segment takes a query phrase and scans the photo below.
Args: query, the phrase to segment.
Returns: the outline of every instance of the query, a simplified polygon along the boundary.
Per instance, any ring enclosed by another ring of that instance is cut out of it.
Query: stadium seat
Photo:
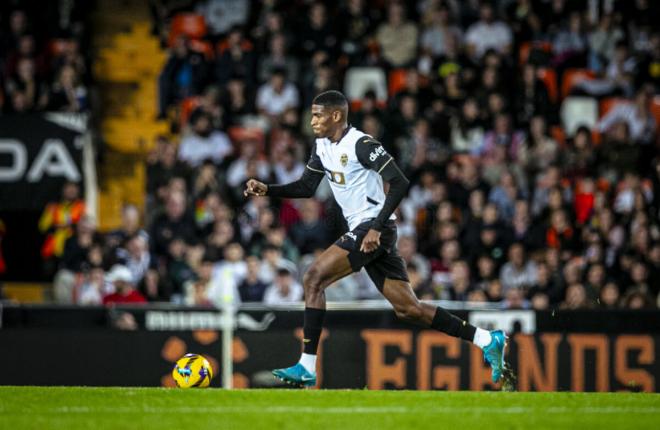
[[[598,120],[598,103],[594,98],[588,97],[580,97],[573,96],[565,98],[560,109],[560,115],[561,123],[567,136],[573,136],[580,126],[586,126],[592,129],[596,124]]]
[[[191,39],[200,39],[206,35],[207,31],[205,20],[203,16],[190,13],[180,13],[175,15],[172,21],[170,30],[169,41],[170,46],[172,45],[175,39],[181,35],[184,35]]]
[[[389,72],[388,81],[388,93],[390,97],[394,96],[405,87],[407,69],[394,69]]]
[[[191,114],[200,104],[200,98],[195,96],[191,97],[188,97],[181,102],[180,109],[180,122],[182,128],[186,125]]]
[[[568,69],[563,73],[562,80],[562,99],[567,97],[572,89],[580,80],[587,79],[591,79],[595,78],[594,72],[588,69]]]
[[[69,39],[55,38],[57,39],[51,39],[48,43],[48,50],[49,54],[53,57],[57,57],[63,54],[70,48],[71,42]]]
[[[537,76],[544,84],[548,92],[550,99],[553,103],[557,102],[558,91],[557,78],[556,72],[552,69],[548,68],[539,68],[537,71]]]
[[[521,66],[528,62],[532,50],[537,50],[542,51],[548,54],[548,55],[552,53],[552,45],[550,42],[542,41],[536,41],[532,42],[525,42],[520,45],[519,51],[519,63]]]
[[[611,98],[606,98],[600,101],[599,106],[599,118],[603,118],[607,113],[615,107],[620,104],[626,103],[630,103],[630,100],[624,98],[616,97],[609,97]]]
[[[660,129],[660,96],[654,96],[651,103],[651,111],[655,118],[656,124],[656,130]],[[660,133],[658,133],[659,137],[660,140]]]
[[[560,126],[554,125],[556,126],[551,126],[549,130],[550,132],[550,136],[561,146],[559,147],[564,147],[566,144],[566,136],[562,127]]]
[[[378,101],[385,102],[387,99],[387,80],[384,72],[381,68],[375,67],[354,67],[347,70],[344,86],[344,92],[350,101],[357,100],[361,100],[368,90],[374,90]]]

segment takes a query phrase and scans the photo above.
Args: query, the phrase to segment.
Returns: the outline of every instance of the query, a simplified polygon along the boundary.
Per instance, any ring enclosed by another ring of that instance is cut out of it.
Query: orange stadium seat
[[[180,109],[181,110],[180,115],[180,119],[181,125],[183,128],[186,124],[192,112],[199,106],[200,102],[200,98],[195,96],[191,97],[188,97],[181,102]]]
[[[394,96],[396,94],[404,88],[406,79],[406,69],[395,69],[389,72],[388,81],[388,93],[390,97]]]
[[[626,103],[630,103],[630,100],[624,98],[616,97],[611,97],[603,99],[599,103],[599,118],[603,118],[607,113],[615,107],[620,104]]]
[[[595,78],[594,72],[588,69],[567,69],[563,74],[563,79],[561,95],[563,99],[568,96],[571,90],[576,83],[583,79],[591,79]]]
[[[654,96],[651,103],[651,111],[655,118],[656,124],[656,130],[660,129],[660,96]],[[660,133],[658,133],[658,134],[660,138]]]
[[[170,46],[179,35],[184,35],[192,39],[200,39],[206,35],[207,29],[204,17],[200,15],[189,13],[180,13],[175,15],[172,21],[170,31],[169,41]]]
[[[521,44],[518,52],[519,54],[519,64],[522,65],[528,62],[532,50],[539,50],[545,52],[549,54],[552,53],[552,45],[550,42],[540,41],[536,41],[532,42],[525,42]]]
[[[557,76],[555,70],[548,68],[539,68],[537,71],[537,75],[540,80],[544,83],[549,95],[550,99],[553,103],[557,103],[558,91]]]
[[[550,127],[550,136],[558,143],[560,147],[564,147],[566,144],[566,136],[564,131],[562,127],[557,125]]]

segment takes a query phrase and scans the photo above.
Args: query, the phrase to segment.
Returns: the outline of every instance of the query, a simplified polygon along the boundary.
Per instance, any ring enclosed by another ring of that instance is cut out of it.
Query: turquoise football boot
[[[312,387],[316,385],[316,374],[309,372],[302,364],[298,363],[293,366],[286,368],[273,370],[272,372],[275,377],[289,384],[301,387]]]
[[[489,345],[483,348],[483,352],[485,361],[488,362],[492,370],[492,380],[495,384],[500,380],[505,369],[505,362],[504,357],[507,344],[507,338],[505,334],[502,330],[495,330],[490,332],[492,339]]]

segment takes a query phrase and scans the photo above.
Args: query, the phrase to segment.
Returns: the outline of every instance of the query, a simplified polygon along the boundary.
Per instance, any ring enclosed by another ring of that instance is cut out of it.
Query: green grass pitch
[[[146,388],[20,387],[0,387],[0,429],[67,429],[159,429],[307,429],[423,429],[535,429],[660,429],[660,394],[612,393],[531,393],[416,391],[247,390],[194,389],[190,390]]]

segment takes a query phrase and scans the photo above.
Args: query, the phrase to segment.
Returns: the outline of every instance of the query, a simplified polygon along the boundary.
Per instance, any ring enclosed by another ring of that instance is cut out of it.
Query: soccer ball
[[[207,360],[201,355],[189,353],[177,361],[172,372],[172,375],[178,387],[183,388],[188,388],[197,387],[201,388],[208,387],[213,376],[213,369]]]

